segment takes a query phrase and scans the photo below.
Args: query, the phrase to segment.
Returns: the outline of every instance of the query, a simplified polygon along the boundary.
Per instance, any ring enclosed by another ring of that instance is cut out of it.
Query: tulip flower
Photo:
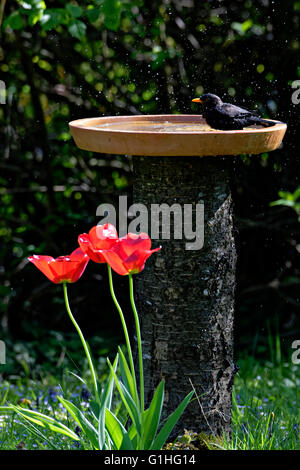
[[[155,252],[161,249],[161,247],[151,250],[151,238],[145,233],[138,234],[129,233],[120,239],[113,224],[109,224],[95,226],[87,233],[79,235],[78,240],[80,246],[85,253],[89,256],[91,260],[100,263],[107,263],[108,269],[110,291],[114,302],[119,313],[125,336],[131,371],[134,382],[135,391],[136,389],[134,364],[128,332],[124,316],[121,308],[115,296],[113,285],[111,269],[121,275],[129,275],[130,295],[131,303],[135,319],[137,333],[140,380],[141,408],[142,412],[144,411],[144,383],[142,357],[142,350],[141,335],[138,314],[135,305],[133,295],[133,282],[132,275],[140,272],[144,269],[146,260]]]
[[[79,235],[78,240],[79,245],[83,252],[87,254],[91,260],[97,263],[107,263],[101,251],[105,250],[110,249],[113,244],[118,240],[118,236],[117,232],[115,228],[112,224],[107,223],[107,224],[95,226],[90,230],[88,234],[86,233]]]
[[[61,256],[55,259],[51,256],[35,255],[28,257],[28,260],[34,264],[49,280],[56,284],[65,283],[74,283],[80,278],[84,271],[89,260],[88,255],[78,248],[68,256]]]
[[[151,250],[151,240],[146,233],[137,234],[129,233],[127,235],[119,239],[114,243],[112,244],[110,249],[103,250],[102,254],[106,261],[114,271],[121,275],[135,274],[140,272],[144,269],[146,260],[150,257],[152,253],[158,251],[162,248],[160,247]]]
[[[161,249],[161,247],[151,250],[151,240],[146,233],[137,234],[129,233],[120,239],[115,228],[112,224],[108,224],[95,226],[89,232],[79,235],[78,240],[80,247],[89,257],[93,261],[99,263],[108,263],[114,271],[121,275],[136,274],[143,270],[146,261],[152,253]]]

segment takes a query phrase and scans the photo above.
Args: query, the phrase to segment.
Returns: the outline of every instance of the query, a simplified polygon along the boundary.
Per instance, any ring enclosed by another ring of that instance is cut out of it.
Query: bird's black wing
[[[257,113],[245,109],[238,106],[227,103],[223,103],[222,105],[218,107],[218,111],[222,114],[229,116],[233,118],[243,117],[250,116]]]

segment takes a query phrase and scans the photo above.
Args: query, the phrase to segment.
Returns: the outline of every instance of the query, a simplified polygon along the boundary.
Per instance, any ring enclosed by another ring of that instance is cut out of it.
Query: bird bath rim
[[[198,114],[193,115],[179,114],[167,114],[163,115],[144,115],[110,116],[79,119],[69,123],[70,130],[77,146],[81,149],[101,153],[148,156],[207,156],[253,154],[258,154],[274,150],[279,147],[287,128],[286,123],[278,123],[271,127],[253,128],[245,128],[241,130],[231,130],[227,131],[215,130],[203,130],[203,126],[207,126],[203,117]],[[170,129],[181,125],[194,129],[190,130],[180,129],[176,131]],[[134,129],[124,128],[124,124],[135,125]],[[166,130],[158,130],[158,126],[162,126],[167,123]],[[137,128],[144,125],[144,129]]]

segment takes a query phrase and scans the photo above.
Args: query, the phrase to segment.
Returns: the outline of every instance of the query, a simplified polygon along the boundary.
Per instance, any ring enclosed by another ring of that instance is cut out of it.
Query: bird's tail
[[[263,126],[266,127],[270,127],[275,125],[279,123],[278,121],[272,121],[264,119],[260,119],[259,123]]]
[[[266,119],[255,117],[254,118],[255,123],[262,125],[264,127],[269,127],[273,126],[277,124],[282,124],[282,122],[280,121],[271,121]]]

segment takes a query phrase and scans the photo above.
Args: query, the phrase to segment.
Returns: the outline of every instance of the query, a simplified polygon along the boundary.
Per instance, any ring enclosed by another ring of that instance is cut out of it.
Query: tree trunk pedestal
[[[234,238],[232,199],[230,189],[230,165],[233,157],[150,157],[133,156],[134,184],[134,203],[145,204],[149,217],[149,233],[151,237],[151,204],[180,204],[181,208],[186,204],[204,204],[204,246],[199,250],[186,249],[190,240],[174,238],[174,223],[171,227],[169,239],[163,239],[163,235],[157,241],[163,248],[148,260],[144,271],[134,277],[136,303],[140,316],[143,347],[146,404],[150,403],[155,389],[161,380],[165,379],[165,400],[162,417],[169,416],[193,387],[197,395],[188,406],[173,433],[173,437],[186,430],[218,435],[224,432],[229,436],[231,429],[231,397],[234,374],[233,353],[233,328],[236,252]],[[154,239],[153,247],[158,246]],[[161,225],[161,234],[165,231]]]

